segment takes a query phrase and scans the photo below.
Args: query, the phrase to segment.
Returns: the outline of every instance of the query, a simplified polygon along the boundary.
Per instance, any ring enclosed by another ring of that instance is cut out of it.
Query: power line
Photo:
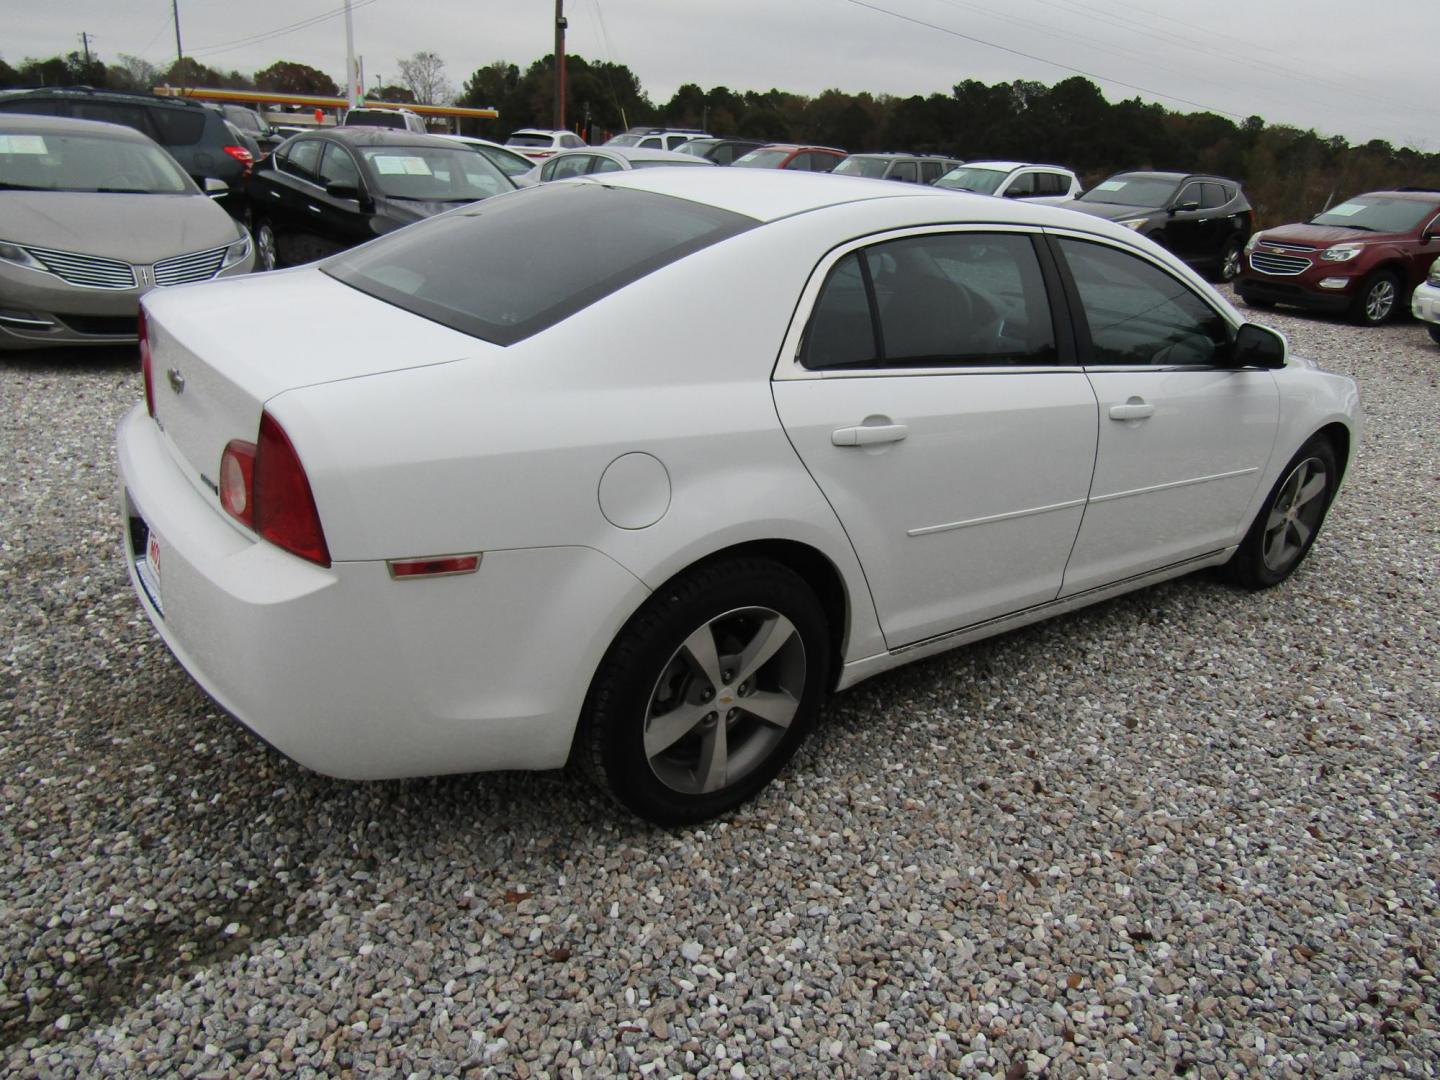
[[[256,44],[305,29],[344,15],[346,7],[342,6],[275,29],[226,42],[191,50],[190,56],[211,55]],[[374,4],[379,0],[356,0],[350,6],[352,11]]]
[[[1100,81],[1106,82],[1142,93],[1192,106],[1198,109],[1231,117],[1242,121],[1246,118],[1239,114],[1210,105],[1099,74],[993,42],[870,3],[865,0],[846,0],[848,3],[955,37]]]

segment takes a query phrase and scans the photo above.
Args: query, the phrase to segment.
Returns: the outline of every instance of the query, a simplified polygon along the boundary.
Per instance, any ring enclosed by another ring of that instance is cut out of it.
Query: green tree
[[[256,89],[273,92],[325,96],[338,96],[341,88],[328,75],[310,66],[290,61],[278,61],[254,75]]]

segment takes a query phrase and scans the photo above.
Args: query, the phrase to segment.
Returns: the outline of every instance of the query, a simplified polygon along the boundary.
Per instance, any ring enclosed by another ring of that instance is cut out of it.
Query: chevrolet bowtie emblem
[[[183,393],[185,386],[185,381],[184,377],[178,368],[172,368],[167,369],[167,379],[174,393],[178,395]]]

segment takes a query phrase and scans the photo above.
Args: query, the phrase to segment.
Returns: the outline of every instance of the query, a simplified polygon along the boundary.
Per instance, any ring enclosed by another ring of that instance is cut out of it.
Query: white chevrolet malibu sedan
[[[778,774],[828,695],[891,667],[1165,579],[1220,564],[1248,588],[1278,584],[1305,558],[1352,458],[1360,431],[1356,385],[1287,354],[1284,338],[1245,320],[1185,265],[1125,228],[1065,210],[881,182],[757,170],[681,169],[626,172],[526,189],[443,215],[306,268],[144,298],[146,407],[136,406],[118,431],[128,564],[142,606],[178,659],[218,703],[281,752],[324,774],[361,779],[582,763],[624,806],[658,823],[696,822],[736,807]],[[257,350],[229,330],[234,310],[266,311],[267,347]]]

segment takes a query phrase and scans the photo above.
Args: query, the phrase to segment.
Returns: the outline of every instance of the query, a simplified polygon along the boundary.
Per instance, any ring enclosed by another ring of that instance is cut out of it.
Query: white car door
[[[1074,357],[1069,327],[1053,320],[1046,280],[1060,288],[1047,252],[1027,233],[990,227],[983,230],[917,230],[833,252],[802,301],[796,324],[806,327],[778,367],[774,391],[779,416],[795,448],[834,508],[862,563],[889,648],[899,647],[1056,598],[1086,500],[1096,447],[1096,401]]]
[[[1278,428],[1278,391],[1271,371],[1227,366],[1231,324],[1206,298],[1158,262],[1101,242],[1057,236],[1055,246],[1072,282],[1081,357],[1099,403],[1099,446],[1089,502],[1065,576],[1064,595],[1215,552],[1237,542],[1248,524],[1244,519],[1273,448]]]

